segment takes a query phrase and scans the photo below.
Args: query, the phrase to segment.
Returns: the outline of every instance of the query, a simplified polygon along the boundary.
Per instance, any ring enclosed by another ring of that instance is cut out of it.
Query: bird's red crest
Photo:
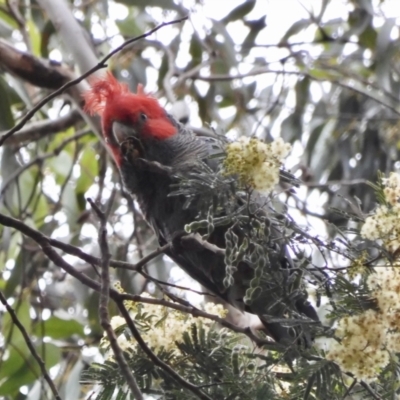
[[[178,131],[169,119],[165,111],[156,99],[146,94],[141,84],[138,85],[136,94],[130,92],[127,85],[117,81],[111,73],[107,72],[105,78],[92,81],[91,85],[91,89],[84,93],[85,105],[85,111],[90,114],[98,114],[102,116],[103,130],[106,137],[107,131],[113,121],[117,121],[135,124],[138,113],[144,113],[148,118],[148,126],[144,128],[144,133],[159,139],[165,139],[173,135]]]
[[[128,86],[117,81],[111,73],[107,71],[105,78],[101,79],[95,79],[91,81],[91,89],[84,93],[85,105],[84,110],[91,115],[98,114],[102,115],[108,101],[112,101],[112,100],[129,92]],[[144,95],[142,86],[140,90]]]
[[[118,154],[120,148],[113,137],[112,130],[112,124],[116,121],[121,122],[134,127],[138,124],[139,116],[144,113],[147,116],[146,123],[140,126],[141,133],[146,136],[162,140],[169,138],[177,133],[177,129],[168,117],[165,111],[156,99],[146,94],[141,84],[138,85],[136,94],[130,92],[127,85],[117,81],[111,73],[109,71],[104,78],[91,81],[91,89],[84,93],[85,105],[85,111],[90,114],[99,114],[102,118],[103,135],[111,148],[117,160],[120,158]]]

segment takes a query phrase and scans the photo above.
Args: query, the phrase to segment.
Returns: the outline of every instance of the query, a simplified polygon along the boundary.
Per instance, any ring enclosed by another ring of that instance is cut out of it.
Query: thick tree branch
[[[68,81],[73,78],[73,72],[56,62],[40,59],[29,53],[18,50],[3,40],[0,39],[0,68],[3,68],[12,74],[30,83],[35,86],[48,89],[58,89]]]
[[[39,140],[47,136],[55,134],[64,131],[74,125],[78,122],[82,120],[81,114],[78,110],[74,109],[70,113],[55,120],[45,120],[31,123],[30,125],[26,126],[17,133],[8,139],[7,144],[12,145],[18,145],[25,142],[31,142]],[[1,137],[5,132],[0,132]]]

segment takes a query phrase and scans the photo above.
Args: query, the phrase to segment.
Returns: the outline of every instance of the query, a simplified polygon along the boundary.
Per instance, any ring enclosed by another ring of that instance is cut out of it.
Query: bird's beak
[[[137,136],[137,132],[133,128],[121,123],[117,121],[113,122],[112,127],[113,135],[117,143],[120,144],[127,140],[128,138],[132,137],[136,138]]]
[[[137,131],[133,128],[119,122],[115,121],[112,125],[112,130],[114,138],[119,147],[121,153],[126,160],[133,162],[137,159],[143,157],[144,153],[143,145],[138,137]]]

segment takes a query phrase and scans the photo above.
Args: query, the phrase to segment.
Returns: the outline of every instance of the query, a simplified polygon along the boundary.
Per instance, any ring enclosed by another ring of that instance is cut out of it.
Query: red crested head
[[[96,80],[91,83],[91,89],[84,93],[85,105],[85,111],[92,115],[98,113],[101,117],[103,134],[115,157],[117,164],[120,165],[121,161],[121,155],[119,143],[113,132],[113,124],[116,122],[123,124],[130,128],[143,139],[150,138],[161,140],[167,139],[177,133],[177,129],[168,117],[165,111],[156,99],[144,93],[143,86],[138,84],[138,89],[136,94],[130,92],[127,85],[117,81],[109,71],[104,78]]]

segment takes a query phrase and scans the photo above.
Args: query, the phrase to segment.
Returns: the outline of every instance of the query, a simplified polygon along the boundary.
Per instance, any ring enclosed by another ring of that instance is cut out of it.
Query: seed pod
[[[236,260],[237,262],[242,261],[246,253],[248,246],[248,239],[246,238],[244,238],[242,243],[240,247],[239,248],[238,252],[236,254]]]
[[[223,280],[223,286],[227,289],[231,286],[233,285],[234,281],[233,277],[231,275],[227,275]]]
[[[261,268],[256,268],[255,271],[255,278],[260,279],[263,273],[263,269]]]
[[[262,289],[259,285],[258,287],[254,288],[251,294],[251,298],[254,300],[258,298],[261,294],[262,293]]]
[[[256,367],[255,363],[251,362],[252,363],[247,364],[247,370],[252,371],[256,368]]]
[[[238,352],[234,351],[236,349],[233,349],[231,358],[233,374],[235,375],[239,375],[239,356]]]
[[[253,290],[252,288],[248,288],[246,291],[245,297],[249,299],[252,299],[251,295]]]
[[[207,233],[208,237],[212,234],[215,228],[213,223],[211,223],[213,222],[209,223],[207,229]]]
[[[264,269],[267,264],[269,264],[269,263],[265,257],[260,257],[257,261],[256,265],[256,269],[262,269],[260,270]]]
[[[224,257],[225,264],[231,264],[232,254],[232,247],[227,245],[227,246],[225,250],[225,259]]]
[[[237,235],[232,231],[232,239],[235,247],[237,247],[238,243],[239,240]]]
[[[254,289],[255,288],[259,286],[259,279],[255,277],[255,278],[252,279],[250,283],[250,287]]]
[[[258,253],[254,250],[252,254],[250,255],[250,259],[251,263],[256,264],[259,258]]]
[[[243,300],[244,304],[249,306],[250,305],[251,305],[253,301],[251,297],[244,296]]]
[[[188,233],[194,232],[202,228],[206,228],[208,226],[208,222],[207,220],[204,220],[200,221],[195,221],[189,224],[185,225],[184,230]]]

